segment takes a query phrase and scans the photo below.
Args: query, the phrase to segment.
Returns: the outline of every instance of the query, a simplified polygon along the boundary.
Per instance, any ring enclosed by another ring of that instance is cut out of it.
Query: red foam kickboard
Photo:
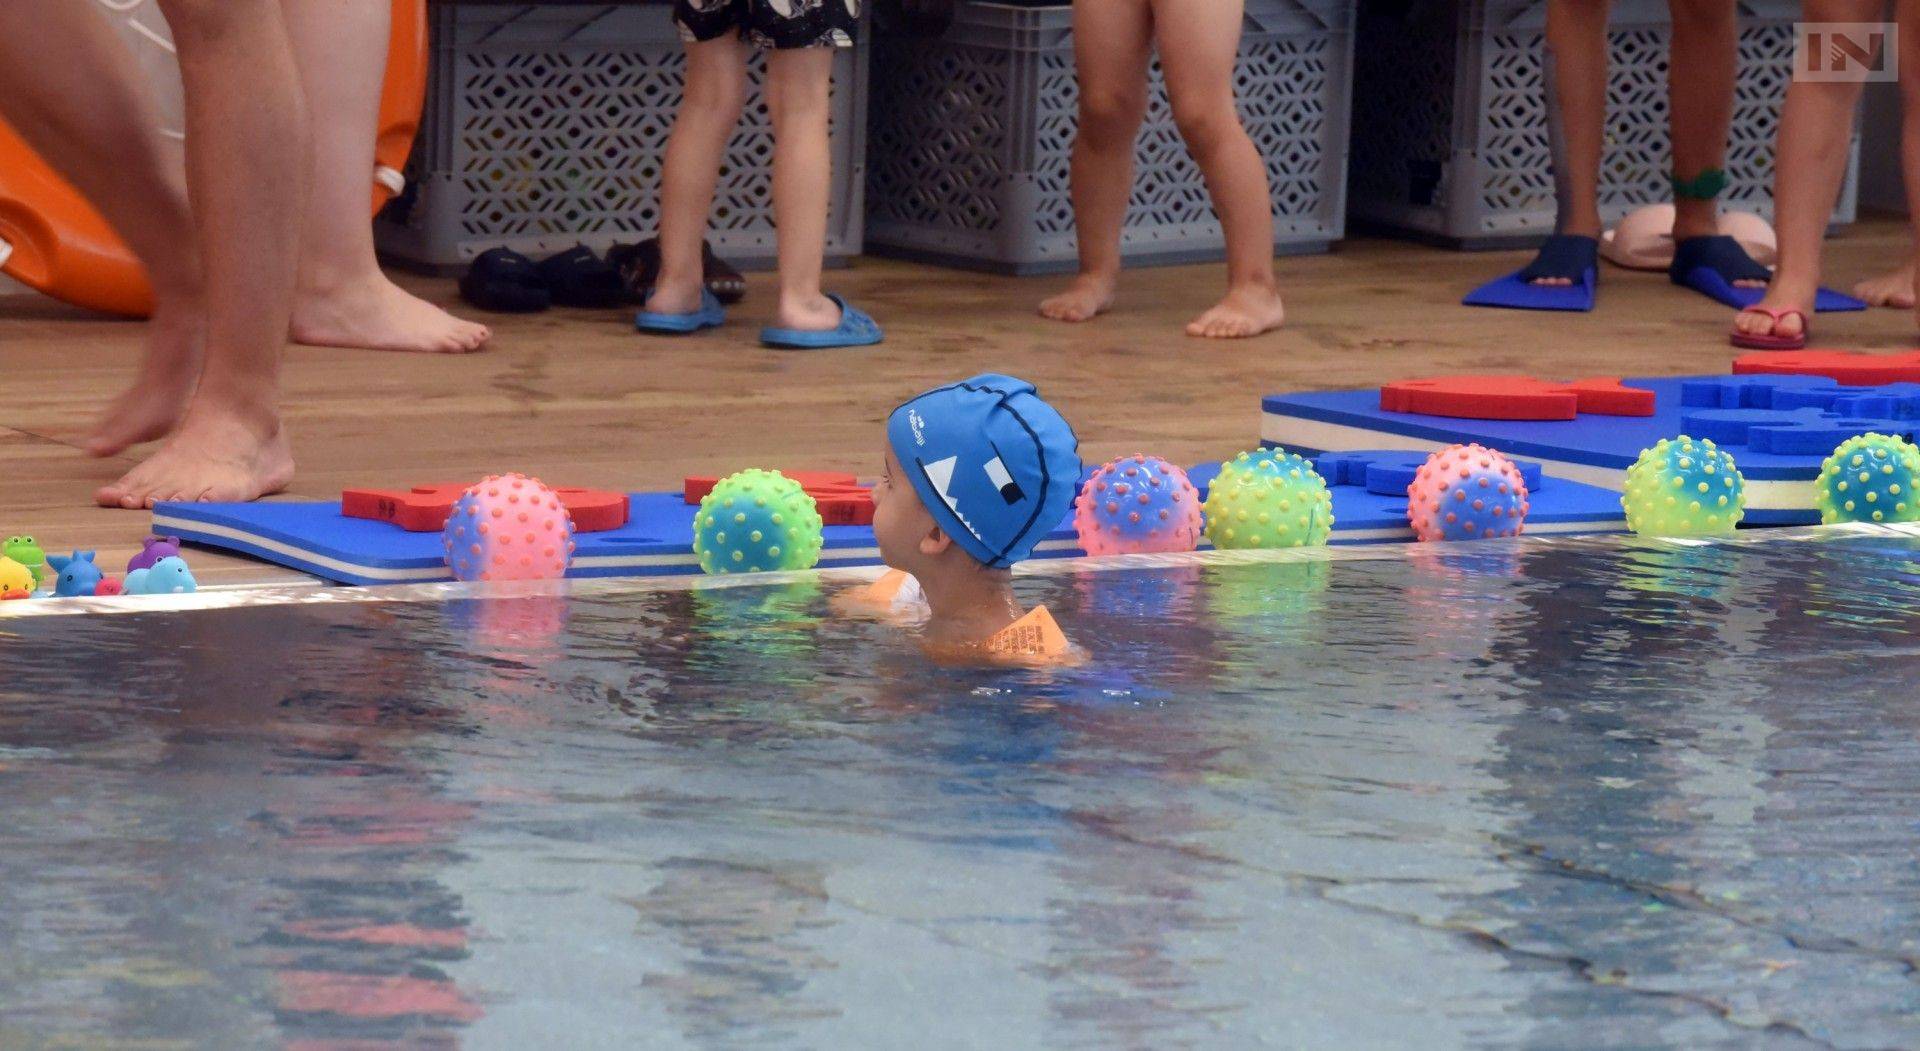
[[[455,504],[472,483],[440,483],[413,486],[406,490],[370,489],[351,489],[342,491],[341,514],[347,517],[387,522],[409,532],[434,532],[443,529]],[[627,524],[629,513],[628,499],[625,494],[577,487],[551,487],[567,509],[578,533],[602,532],[617,529]]]
[[[859,484],[857,478],[848,472],[786,471],[781,473],[800,483],[804,491],[814,498],[824,525],[872,525],[873,509],[870,489]],[[698,504],[718,484],[719,476],[689,476],[683,482],[683,498],[688,505]]]
[[[1865,387],[1908,382],[1920,382],[1920,351],[1891,354],[1872,354],[1848,351],[1810,349],[1796,351],[1748,353],[1735,358],[1732,371],[1736,374],[1770,374],[1823,376],[1844,385]]]
[[[1622,416],[1652,416],[1656,407],[1653,392],[1624,386],[1616,377],[1594,377],[1559,383],[1521,375],[1457,375],[1408,380],[1386,385],[1380,388],[1380,406],[1382,410],[1469,419],[1529,421],[1571,421],[1581,413]]]

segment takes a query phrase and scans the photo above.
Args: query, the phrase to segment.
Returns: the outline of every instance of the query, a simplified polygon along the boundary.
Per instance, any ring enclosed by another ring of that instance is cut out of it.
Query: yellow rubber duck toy
[[[27,567],[12,559],[0,556],[0,600],[23,599],[30,597],[36,588],[35,577]]]

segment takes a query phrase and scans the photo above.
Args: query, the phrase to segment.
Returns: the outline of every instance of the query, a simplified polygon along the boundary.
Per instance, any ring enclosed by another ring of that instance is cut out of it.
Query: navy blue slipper
[[[482,310],[503,313],[528,313],[546,310],[551,306],[551,296],[535,264],[526,256],[505,248],[495,248],[482,253],[470,265],[458,284],[460,294],[465,301]]]
[[[620,306],[624,300],[624,290],[618,270],[609,262],[585,246],[577,246],[538,262],[537,272],[550,294],[553,303],[561,306],[598,309]]]
[[[1734,309],[1746,309],[1760,302],[1766,293],[1765,283],[1771,279],[1771,271],[1750,257],[1736,239],[1722,235],[1686,238],[1676,244],[1674,261],[1669,270],[1670,280],[1676,285],[1689,288]],[[1865,301],[1825,288],[1817,290],[1815,310],[1819,312],[1848,312],[1868,309]],[[1764,283],[1760,287],[1739,287],[1733,282],[1750,278]]]
[[[1583,312],[1592,310],[1596,300],[1598,239],[1579,235],[1554,234],[1547,239],[1532,262],[1527,267],[1476,288],[1462,300],[1463,305],[1515,309]],[[1569,285],[1542,285],[1533,282],[1544,277],[1562,277],[1574,282]]]

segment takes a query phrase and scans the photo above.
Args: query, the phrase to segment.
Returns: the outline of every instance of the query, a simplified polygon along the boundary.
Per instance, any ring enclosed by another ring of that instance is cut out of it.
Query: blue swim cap
[[[922,394],[893,410],[887,428],[890,445],[927,509],[960,546],[989,568],[1004,568],[1027,557],[1046,534],[1061,523],[1074,496],[1081,468],[1075,434],[1059,413],[1036,395],[1034,385],[1006,375],[985,374]]]

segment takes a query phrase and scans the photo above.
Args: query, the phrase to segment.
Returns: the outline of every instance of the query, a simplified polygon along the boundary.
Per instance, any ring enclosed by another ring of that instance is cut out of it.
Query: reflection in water
[[[1920,668],[1920,542],[1888,531],[1696,545],[1612,541],[1424,548],[1394,559],[1201,565],[1021,578],[1022,600],[1048,604],[1092,659],[1071,671],[931,669],[899,628],[834,618],[815,584],[398,604],[293,605],[193,614],[0,620],[0,1047],[185,1043],[220,1047],[1236,1047],[1911,1046],[1920,1042],[1920,871],[1914,867],[1920,724],[1910,685]]]

